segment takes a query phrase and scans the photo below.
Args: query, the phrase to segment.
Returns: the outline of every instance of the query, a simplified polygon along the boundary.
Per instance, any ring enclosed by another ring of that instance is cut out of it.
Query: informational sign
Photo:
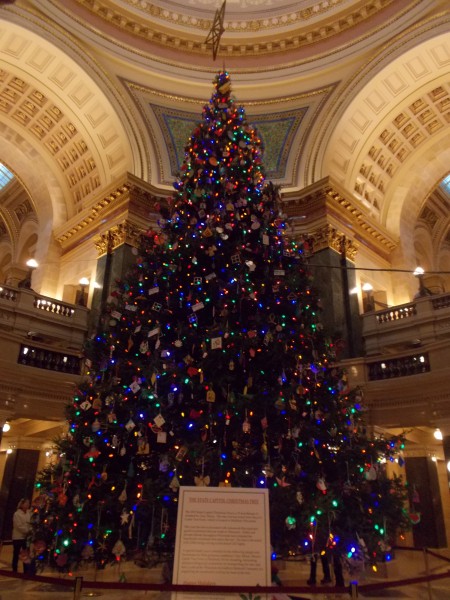
[[[174,584],[215,586],[220,585],[271,586],[268,489],[218,487],[181,487],[180,492],[177,524],[173,580]],[[197,594],[196,598],[220,598],[243,597],[238,595],[222,594],[207,595]],[[191,594],[177,593],[176,599],[196,597]]]

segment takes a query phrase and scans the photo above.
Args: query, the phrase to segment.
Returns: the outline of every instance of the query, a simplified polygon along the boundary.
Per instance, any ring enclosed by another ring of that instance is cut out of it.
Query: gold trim
[[[144,228],[138,226],[128,221],[126,221],[115,226],[114,226],[94,240],[94,243],[98,253],[99,258],[108,252],[112,252],[121,245],[125,244],[125,243],[135,247],[139,247],[139,239],[144,230]]]
[[[376,4],[361,5],[357,11],[352,5],[348,10],[338,12],[333,19],[325,22],[321,19],[316,25],[311,24],[305,31],[305,21],[327,13],[327,6],[319,2],[312,7],[275,16],[246,21],[240,14],[238,19],[229,18],[226,22],[226,30],[233,34],[237,33],[246,36],[246,42],[224,40],[220,46],[220,54],[228,56],[242,56],[244,45],[246,55],[277,54],[292,50],[331,38],[370,20],[377,14],[393,3],[393,0],[381,0]],[[109,3],[89,0],[77,0],[81,6],[108,24],[158,45],[177,49],[185,52],[205,54],[206,48],[203,35],[212,27],[212,18],[196,17],[178,13],[175,9],[169,10],[158,7],[150,3],[146,3],[140,7],[142,13],[148,7],[149,16],[146,21],[134,19],[128,14],[113,9]],[[248,34],[267,34],[267,41],[262,41],[260,37],[253,43],[248,41]],[[333,4],[329,3],[329,9],[333,11],[341,0],[337,0]],[[272,36],[275,29],[283,37],[274,40]],[[198,40],[188,36],[193,32],[202,38]],[[180,32],[180,25],[187,27],[184,34]],[[293,34],[287,33],[294,25],[295,29]]]
[[[321,239],[326,239],[329,246],[336,249],[339,242],[335,235],[344,235],[347,240],[353,243],[348,246],[349,256],[354,256],[359,243],[376,254],[380,258],[387,260],[392,251],[397,247],[398,243],[382,226],[374,222],[370,215],[357,205],[349,193],[344,190],[334,181],[327,177],[300,191],[283,195],[283,209],[294,224],[294,228],[298,233],[316,231],[321,232]],[[325,227],[331,227],[330,233],[325,237],[326,230],[320,231]],[[341,247],[337,251],[341,252]]]
[[[341,232],[331,225],[327,224],[313,231],[311,235],[313,239],[313,253],[329,248],[341,255],[343,250],[345,250],[345,257],[350,261],[355,262],[356,256],[359,248],[359,244],[351,240]]]
[[[61,245],[65,254],[89,236],[102,236],[114,227],[119,228],[114,230],[114,244],[125,235],[127,243],[134,238],[130,227],[133,225],[142,231],[149,227],[149,216],[158,213],[156,204],[164,201],[165,196],[155,190],[145,182],[128,173],[126,179],[113,185],[109,190],[103,191],[102,195],[96,198],[91,206],[80,213],[56,232],[56,239]],[[127,223],[128,227],[118,227]]]

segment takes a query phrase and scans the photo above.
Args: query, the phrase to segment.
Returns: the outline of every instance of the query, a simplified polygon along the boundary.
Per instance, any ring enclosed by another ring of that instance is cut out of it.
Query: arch
[[[129,121],[128,115],[117,114],[124,110],[118,101],[118,95],[96,63],[65,34],[64,41],[59,40],[60,31],[43,31],[41,22],[31,31],[15,23],[21,18],[12,12],[6,12],[0,22],[0,64],[1,70],[0,87],[7,86],[14,91],[9,108],[2,116],[2,138],[21,137],[26,143],[28,151],[51,178],[47,191],[51,204],[56,226],[85,207],[98,189],[104,188],[128,171],[134,171],[131,149],[133,145],[121,121]],[[25,178],[25,171],[22,164],[17,172],[21,178]],[[28,192],[34,199],[36,191],[31,185]],[[62,201],[65,205],[63,211],[60,205]],[[56,189],[52,186],[57,181]]]
[[[12,263],[12,254],[11,245],[6,241],[2,241],[0,244],[0,282],[5,282],[6,284],[7,274],[8,270]]]
[[[38,240],[38,228],[36,223],[32,221],[27,221],[20,230],[18,244],[16,260],[19,266],[25,267],[26,262],[31,258],[35,258]]]
[[[327,175],[331,176],[353,194],[366,208],[374,219],[378,220],[395,236],[400,236],[400,217],[406,199],[411,209],[410,192],[412,187],[408,178],[419,163],[431,164],[433,173],[427,173],[427,181],[420,184],[421,196],[413,189],[418,202],[423,201],[425,189],[429,194],[431,176],[434,186],[445,171],[442,166],[445,161],[449,144],[450,128],[446,113],[442,113],[439,94],[450,97],[448,76],[450,61],[450,41],[448,37],[448,15],[437,15],[418,30],[411,28],[392,45],[383,49],[344,89],[340,89],[329,106],[329,117],[322,122],[315,141],[308,176],[312,182]],[[436,127],[424,121],[426,110],[436,115]]]

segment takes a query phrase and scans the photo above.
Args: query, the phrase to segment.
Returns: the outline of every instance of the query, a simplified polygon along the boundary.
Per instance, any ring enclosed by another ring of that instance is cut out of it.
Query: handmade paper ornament
[[[302,505],[304,501],[304,498],[302,492],[298,491],[296,494],[296,499],[299,505]]]
[[[190,418],[194,419],[198,419],[202,416],[203,412],[202,410],[199,410],[192,408],[189,413]]]
[[[371,467],[365,473],[365,479],[368,481],[373,481],[377,479],[377,472],[374,466],[372,464]]]
[[[89,410],[92,406],[91,402],[87,401],[89,400],[85,400],[80,404],[80,408],[85,411]]]
[[[114,397],[115,396],[109,395],[105,397],[105,405],[107,406],[111,406],[114,402]]]
[[[188,451],[188,448],[185,446],[181,446],[178,451],[175,457],[175,459],[179,462],[181,462],[185,457]]]
[[[251,429],[251,424],[248,420],[247,418],[246,418],[243,423],[242,427],[242,431],[245,433],[250,433]]]
[[[63,507],[67,504],[68,498],[67,493],[66,495],[65,490],[64,490],[60,492],[57,498],[57,499],[59,506]]]
[[[97,449],[95,445],[92,445],[88,452],[84,454],[84,458],[91,458],[96,459],[100,455],[100,451]]]
[[[128,432],[132,431],[135,427],[136,425],[132,419],[130,418],[126,424],[125,423],[125,428]]]
[[[92,431],[95,433],[99,431],[101,426],[100,422],[97,417],[92,424],[91,427]]]
[[[277,477],[276,479],[279,486],[284,488],[285,487],[289,487],[292,485],[287,481],[285,476],[281,476],[283,477]]]
[[[211,349],[213,350],[222,348],[222,337],[211,338]]]
[[[98,396],[93,400],[92,407],[95,409],[93,410],[98,410],[98,411],[102,409],[102,402],[100,397]]]
[[[176,476],[174,476],[171,481],[169,485],[169,487],[173,493],[177,492],[180,487],[180,485],[179,481]]]
[[[133,381],[131,385],[129,386],[131,390],[135,395],[141,388],[138,382],[137,381]]]
[[[195,485],[199,487],[206,486],[204,487],[209,486],[210,482],[210,478],[208,475],[204,476],[202,475],[198,475],[200,476],[195,476],[194,479]]]
[[[119,539],[114,545],[112,549],[112,553],[115,555],[117,560],[121,560],[119,559],[126,553],[126,549],[124,543]]]
[[[159,413],[159,414],[155,416],[154,421],[155,425],[160,428],[161,427],[164,425],[165,421],[164,417]]]
[[[419,512],[414,511],[410,511],[408,517],[409,515],[409,519],[413,525],[420,523],[421,519],[421,513]]]
[[[162,455],[159,465],[159,471],[164,473],[168,472],[170,465],[170,463],[167,455]]]
[[[120,517],[121,521],[121,525],[124,525],[128,523],[130,517],[130,513],[125,509],[123,509],[121,514]]]
[[[325,479],[321,477],[317,479],[316,485],[317,489],[318,489],[324,493],[326,493],[327,488],[326,485]]]
[[[126,502],[127,498],[126,483],[125,483],[124,487],[121,493],[118,498],[118,501],[122,503]]]
[[[214,390],[210,389],[207,392],[206,397],[206,401],[210,403],[214,403],[216,398],[216,394],[215,394]]]
[[[138,440],[137,445],[137,454],[140,455],[148,455],[150,451],[150,449],[148,441],[146,438],[143,437]]]
[[[140,353],[144,354],[148,352],[149,346],[147,340],[145,340],[141,342],[139,349]]]

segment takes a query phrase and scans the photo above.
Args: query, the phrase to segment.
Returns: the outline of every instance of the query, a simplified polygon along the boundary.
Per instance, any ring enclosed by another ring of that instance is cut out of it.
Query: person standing
[[[17,572],[19,559],[21,550],[26,549],[26,539],[31,528],[30,522],[31,518],[30,501],[27,499],[22,498],[19,502],[13,517],[13,530],[12,534],[13,550],[12,568],[13,572]],[[24,563],[24,574],[28,569],[28,565]]]

